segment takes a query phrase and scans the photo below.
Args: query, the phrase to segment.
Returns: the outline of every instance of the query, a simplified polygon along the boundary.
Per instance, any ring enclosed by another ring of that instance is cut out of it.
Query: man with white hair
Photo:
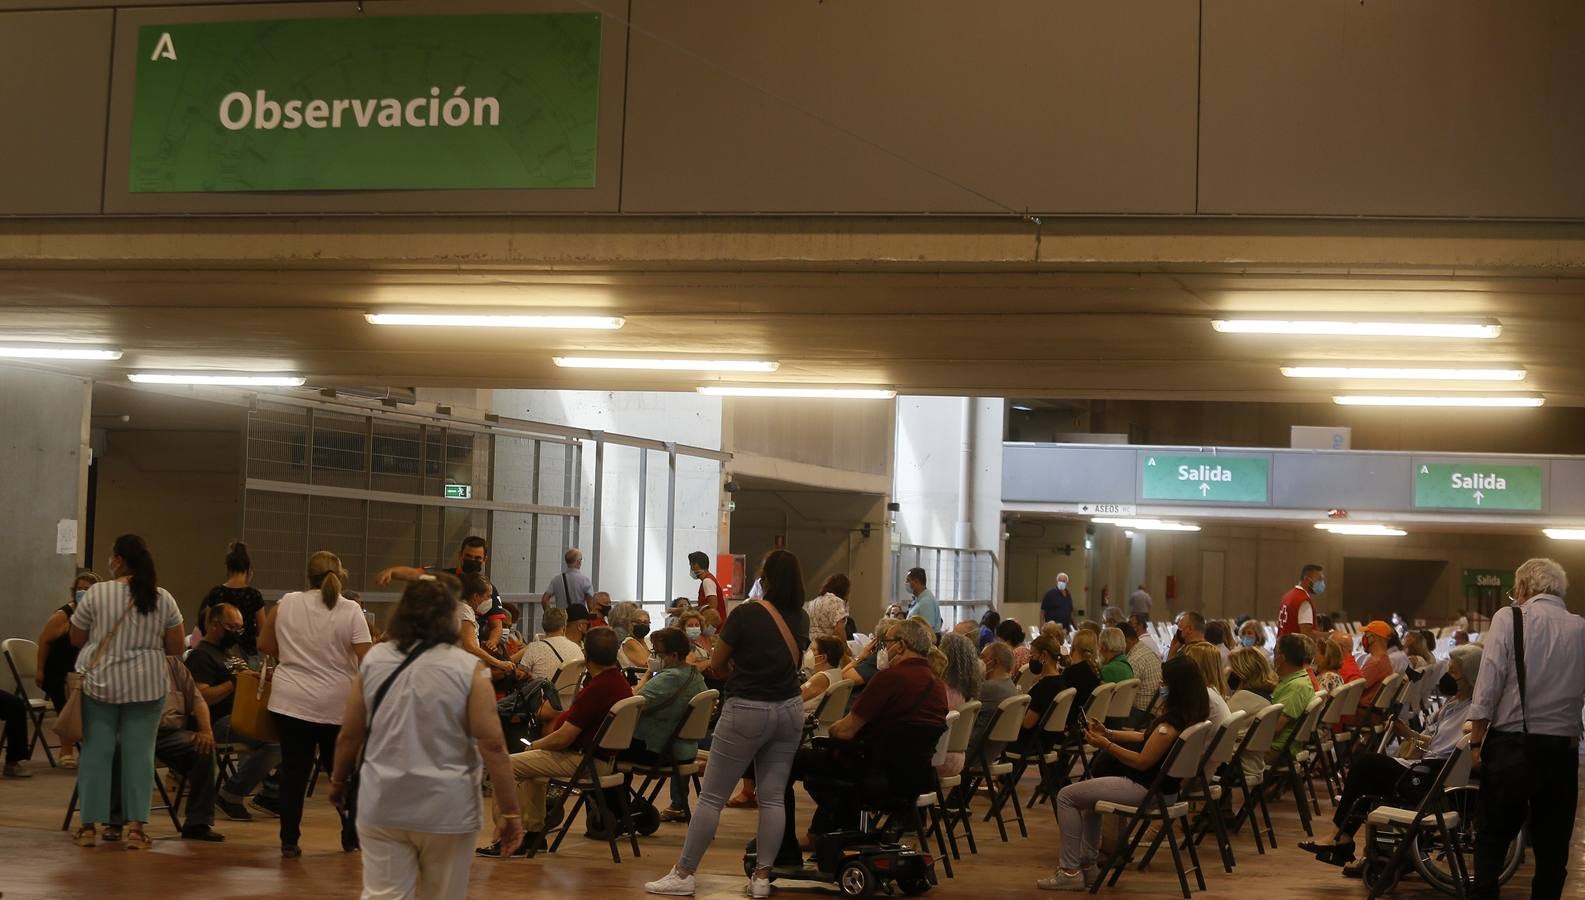
[[[1482,821],[1475,847],[1475,898],[1498,898],[1500,875],[1511,841],[1526,824],[1536,862],[1529,897],[1551,900],[1561,897],[1567,871],[1578,796],[1578,752],[1582,729],[1582,704],[1585,700],[1585,620],[1567,611],[1564,601],[1568,585],[1566,573],[1555,560],[1529,559],[1516,569],[1511,605],[1497,610],[1484,637],[1484,654],[1471,705],[1471,747],[1476,749],[1482,782],[1480,794]]]

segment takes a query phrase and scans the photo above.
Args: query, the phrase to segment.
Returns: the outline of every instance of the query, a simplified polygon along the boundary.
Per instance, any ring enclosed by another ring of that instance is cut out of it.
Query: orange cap
[[[1387,639],[1391,637],[1393,633],[1393,629],[1387,622],[1380,620],[1375,620],[1364,626],[1364,631],[1374,634],[1383,639]]]

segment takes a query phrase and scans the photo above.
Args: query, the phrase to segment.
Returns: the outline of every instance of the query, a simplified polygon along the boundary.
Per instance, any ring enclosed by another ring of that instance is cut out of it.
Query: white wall
[[[503,416],[595,429],[718,449],[722,439],[721,399],[688,393],[498,390],[494,392],[493,411]],[[676,513],[671,583],[666,582],[667,461],[664,452],[649,452],[645,494],[643,601],[655,603],[696,592],[685,561],[688,552],[701,549],[714,556],[720,531],[720,463],[679,455],[677,466]],[[638,510],[639,450],[606,445],[598,573],[594,569],[593,516],[595,447],[585,441],[583,475],[579,498],[583,511],[577,543],[585,552],[585,571],[617,601],[638,599]],[[559,534],[541,527],[539,578],[547,583],[559,569],[545,561],[560,555]],[[497,529],[498,554],[522,554],[526,535]],[[547,458],[541,469],[542,492],[551,479],[560,486],[560,460]],[[498,492],[513,479],[511,455],[503,451],[498,466]]]

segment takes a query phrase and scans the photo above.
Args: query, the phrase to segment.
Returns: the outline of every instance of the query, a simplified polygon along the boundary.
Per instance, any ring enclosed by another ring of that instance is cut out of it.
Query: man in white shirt
[[[1511,841],[1527,823],[1536,870],[1528,896],[1553,900],[1561,896],[1569,865],[1578,793],[1578,753],[1582,729],[1582,703],[1585,699],[1585,619],[1570,613],[1564,603],[1568,582],[1562,566],[1549,559],[1531,559],[1517,567],[1512,593],[1516,604],[1497,610],[1484,637],[1484,652],[1470,707],[1471,739],[1483,784],[1479,793],[1482,817],[1475,848],[1475,898],[1498,898],[1498,879]]]
[[[583,658],[581,646],[566,635],[568,620],[568,610],[553,608],[545,612],[543,623],[546,632],[543,638],[528,644],[520,653],[517,660],[520,667],[527,670],[535,677],[550,680],[566,662]]]
[[[541,598],[542,609],[555,608],[565,610],[574,604],[588,605],[589,599],[594,593],[592,581],[581,569],[583,558],[581,550],[570,547],[564,554],[564,571],[551,579]]]

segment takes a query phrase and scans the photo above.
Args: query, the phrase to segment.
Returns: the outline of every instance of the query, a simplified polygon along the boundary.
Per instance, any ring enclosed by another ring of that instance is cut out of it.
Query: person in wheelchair
[[[793,781],[801,779],[817,806],[804,846],[813,849],[813,836],[859,830],[860,813],[867,809],[907,812],[920,794],[934,789],[931,759],[948,712],[944,683],[931,670],[928,660],[935,639],[928,625],[908,619],[893,626],[886,643],[888,666],[873,677],[848,714],[830,727],[830,739],[799,751],[785,795],[786,825],[776,867],[801,867],[802,859],[795,829],[796,811]]]
[[[1298,846],[1328,864],[1343,866],[1345,875],[1360,877],[1364,859],[1355,860],[1355,835],[1373,807],[1386,801],[1405,806],[1416,806],[1468,727],[1471,699],[1481,663],[1482,647],[1467,644],[1452,649],[1448,669],[1435,687],[1448,700],[1422,733],[1416,733],[1399,721],[1393,728],[1411,754],[1397,757],[1375,752],[1361,753],[1352,760],[1334,817],[1335,831],[1327,841],[1303,841]]]

